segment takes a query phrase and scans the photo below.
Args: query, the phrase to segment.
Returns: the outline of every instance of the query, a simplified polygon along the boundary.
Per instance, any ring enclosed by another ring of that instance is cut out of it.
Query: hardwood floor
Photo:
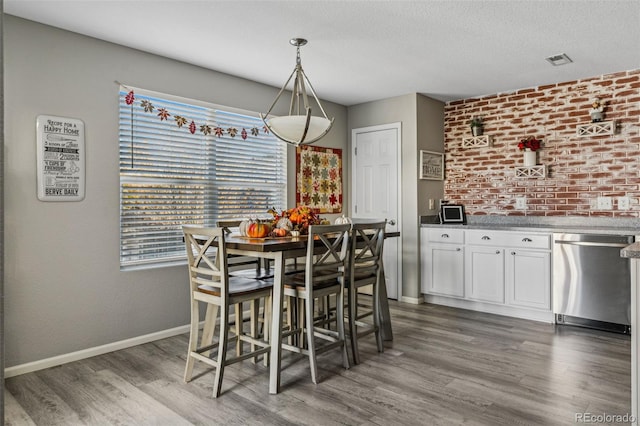
[[[576,413],[623,415],[630,412],[630,337],[574,327],[564,327],[433,305],[410,305],[390,302],[395,341],[386,343],[384,354],[377,353],[373,336],[364,339],[361,348],[362,364],[344,371],[338,350],[319,356],[320,384],[311,384],[306,358],[286,354],[283,362],[282,391],[279,395],[268,395],[268,368],[245,361],[226,368],[221,398],[211,399],[213,375],[201,362],[195,365],[196,379],[187,385],[182,380],[187,342],[187,334],[8,379],[5,383],[5,425],[143,425],[221,424],[328,425],[333,424],[420,425],[574,425]]]

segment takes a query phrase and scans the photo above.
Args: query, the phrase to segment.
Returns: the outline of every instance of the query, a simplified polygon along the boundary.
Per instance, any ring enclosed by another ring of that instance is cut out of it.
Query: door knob
[[[394,226],[396,225],[396,221],[392,219],[388,221],[389,225]]]

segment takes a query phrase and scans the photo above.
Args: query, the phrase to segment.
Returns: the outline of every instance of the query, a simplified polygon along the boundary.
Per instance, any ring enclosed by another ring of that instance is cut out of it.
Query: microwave
[[[445,204],[441,206],[439,215],[441,224],[466,224],[466,216],[463,205]]]

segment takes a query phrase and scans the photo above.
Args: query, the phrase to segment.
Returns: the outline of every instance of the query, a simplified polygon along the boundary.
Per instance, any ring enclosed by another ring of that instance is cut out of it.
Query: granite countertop
[[[621,257],[626,258],[640,258],[640,242],[636,242],[621,250]]]
[[[600,218],[566,217],[537,217],[515,216],[467,216],[467,225],[449,224],[439,224],[436,216],[421,216],[420,227],[459,227],[467,229],[518,230],[540,232],[587,233],[596,233],[612,235],[640,235],[640,219]]]

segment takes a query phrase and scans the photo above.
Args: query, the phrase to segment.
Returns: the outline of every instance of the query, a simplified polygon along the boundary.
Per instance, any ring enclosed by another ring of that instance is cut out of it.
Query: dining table
[[[306,235],[295,237],[253,238],[242,236],[236,233],[232,233],[225,237],[225,244],[228,254],[256,257],[273,261],[273,284],[272,311],[270,343],[271,347],[270,351],[269,394],[278,394],[280,387],[282,324],[285,266],[287,259],[294,259],[306,256],[308,240]],[[384,340],[389,341],[393,339],[387,294],[385,285],[380,285],[379,312],[382,335]],[[398,237],[400,232],[385,233],[385,238]]]

